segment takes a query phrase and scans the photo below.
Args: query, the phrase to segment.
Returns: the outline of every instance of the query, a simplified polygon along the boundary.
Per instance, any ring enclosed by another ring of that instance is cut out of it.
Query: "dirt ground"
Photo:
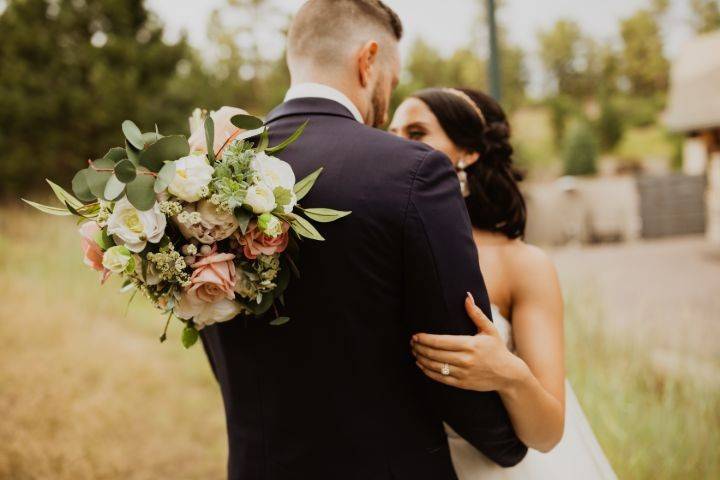
[[[682,355],[690,355],[699,360],[720,360],[720,248],[712,247],[703,237],[694,236],[632,243],[560,248],[549,251],[559,270],[566,296],[593,291],[604,311],[604,318],[630,338],[648,340],[661,352],[671,352]]]

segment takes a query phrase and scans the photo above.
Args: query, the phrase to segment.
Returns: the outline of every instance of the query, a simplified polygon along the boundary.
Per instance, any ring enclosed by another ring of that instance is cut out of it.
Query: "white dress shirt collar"
[[[318,83],[302,83],[292,86],[287,92],[284,101],[300,98],[322,98],[334,101],[342,105],[349,110],[355,119],[361,123],[365,122],[360,112],[353,102],[343,93],[336,89],[326,85]]]

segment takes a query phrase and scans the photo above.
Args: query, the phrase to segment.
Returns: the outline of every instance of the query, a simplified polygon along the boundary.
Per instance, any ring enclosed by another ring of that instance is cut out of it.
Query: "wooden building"
[[[683,150],[683,172],[687,175],[703,175],[707,180],[706,201],[707,218],[706,232],[709,239],[714,242],[720,244],[720,31],[710,33],[699,36],[687,43],[680,51],[672,66],[671,81],[668,106],[664,118],[666,124],[671,131],[684,133],[686,138]]]

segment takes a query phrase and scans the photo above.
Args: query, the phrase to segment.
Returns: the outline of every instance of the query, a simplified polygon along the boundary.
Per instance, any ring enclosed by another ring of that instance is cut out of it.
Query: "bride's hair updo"
[[[513,149],[510,143],[510,127],[505,113],[499,104],[488,95],[472,89],[448,89],[432,88],[417,92],[413,96],[426,104],[436,117],[449,138],[458,148],[479,153],[479,160],[466,168],[469,191],[466,204],[473,227],[483,230],[502,233],[512,239],[524,236],[526,222],[526,204],[517,183],[523,178],[514,167],[512,161]]]

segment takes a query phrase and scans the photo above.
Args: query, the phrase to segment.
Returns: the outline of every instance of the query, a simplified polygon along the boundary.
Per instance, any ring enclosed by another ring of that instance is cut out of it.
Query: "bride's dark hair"
[[[512,164],[513,149],[510,143],[510,126],[505,113],[500,105],[488,95],[472,89],[452,89],[430,88],[411,95],[426,104],[437,118],[441,126],[452,142],[459,148],[479,153],[479,160],[466,168],[469,190],[466,204],[473,227],[483,230],[502,233],[511,239],[523,237],[526,224],[526,205],[518,186],[522,177]]]

